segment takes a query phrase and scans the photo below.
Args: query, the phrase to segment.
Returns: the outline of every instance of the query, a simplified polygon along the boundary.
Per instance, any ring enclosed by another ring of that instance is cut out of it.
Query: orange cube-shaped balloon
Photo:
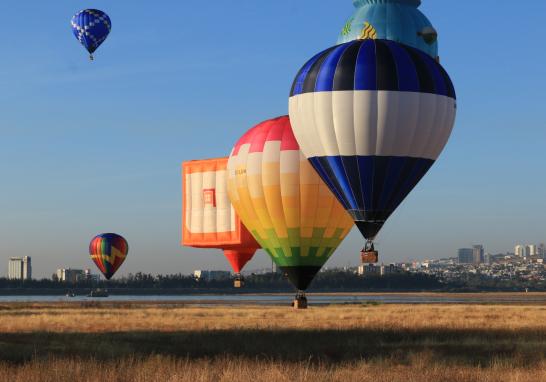
[[[213,159],[188,161],[182,164],[183,198],[182,245],[200,248],[215,248],[223,250],[235,273],[239,273],[244,266],[253,256],[256,251],[260,247],[253,237],[240,220],[229,200],[227,190],[227,164],[228,158],[217,158]]]

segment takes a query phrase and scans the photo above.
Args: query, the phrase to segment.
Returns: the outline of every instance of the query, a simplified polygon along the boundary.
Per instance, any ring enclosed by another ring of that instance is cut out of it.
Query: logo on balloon
[[[214,207],[216,207],[216,200],[215,193],[215,189],[205,189],[204,188],[203,193],[204,204],[207,205]]]
[[[365,22],[360,36],[359,39],[376,39],[377,37],[377,32],[375,28],[368,22]]]
[[[341,34],[344,36],[348,36],[352,29],[352,23],[354,19],[355,18],[350,18],[346,23],[343,28]]]

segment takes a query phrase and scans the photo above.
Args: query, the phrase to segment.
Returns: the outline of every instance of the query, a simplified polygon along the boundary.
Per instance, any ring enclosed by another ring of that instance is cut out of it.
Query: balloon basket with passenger
[[[296,309],[307,309],[308,305],[307,298],[304,291],[300,290],[299,289],[292,304],[295,310]]]
[[[234,281],[234,288],[240,288],[244,287],[244,277],[239,273],[238,272],[235,276]]]
[[[369,240],[367,240],[365,245],[361,252],[361,263],[378,263],[379,261],[379,256],[378,251],[375,250],[373,241]]]

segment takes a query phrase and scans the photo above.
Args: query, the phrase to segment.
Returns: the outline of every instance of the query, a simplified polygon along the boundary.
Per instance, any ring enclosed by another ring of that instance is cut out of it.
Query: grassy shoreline
[[[532,299],[541,298],[546,301],[546,292],[482,291],[461,292],[443,291],[355,291],[346,290],[342,291],[322,291],[308,292],[307,296],[415,296],[438,297],[470,297],[485,298],[489,296],[511,298],[509,297],[527,298]],[[138,290],[132,290],[108,289],[111,295],[116,296],[153,296],[155,295],[160,296],[201,295],[205,296],[220,295],[271,296],[279,296],[294,295],[296,291],[259,291],[247,289],[224,289],[213,290],[208,289],[198,290],[189,290],[184,289],[176,290],[153,290],[155,289],[145,290],[146,293],[118,293],[121,292],[140,291]],[[78,292],[77,295],[86,296],[90,289],[75,289],[68,288],[60,290],[54,289],[49,290],[39,289],[22,289],[19,291],[27,293],[10,293],[10,289],[0,289],[0,296],[64,296],[68,290]]]
[[[368,304],[312,307],[306,311],[296,311],[287,307],[263,306],[216,306],[204,307],[140,303],[82,305],[77,303],[15,304],[0,304],[0,380],[19,381],[98,381],[106,379],[116,381],[228,381],[234,380],[273,381],[306,380],[310,381],[349,380],[376,381],[412,381],[435,380],[480,381],[546,381],[546,307],[542,305],[372,305]]]
[[[291,288],[266,290],[268,289],[255,289],[246,287],[241,289],[231,287],[219,288],[114,288],[105,286],[109,291],[111,295],[125,296],[130,295],[140,296],[167,295],[220,295],[224,294],[243,295],[284,295],[297,293]],[[308,294],[311,295],[436,295],[440,296],[444,295],[456,296],[481,295],[503,295],[520,296],[527,295],[546,296],[546,291],[531,291],[527,293],[523,291],[507,291],[503,290],[495,291],[486,290],[482,291],[471,290],[467,291],[439,290],[422,290],[392,289],[349,289],[332,290],[332,288],[325,289],[315,289]],[[86,296],[92,288],[88,287],[84,288],[76,288],[68,286],[61,288],[0,288],[0,296],[64,296],[68,290],[76,293],[77,296]]]

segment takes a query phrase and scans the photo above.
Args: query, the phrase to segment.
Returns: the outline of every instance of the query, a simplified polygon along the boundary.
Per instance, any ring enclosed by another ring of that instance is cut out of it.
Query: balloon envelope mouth
[[[369,240],[373,240],[381,229],[384,224],[384,221],[355,221],[356,226],[364,237],[365,238]]]
[[[314,278],[321,268],[320,266],[280,266],[281,270],[285,273],[290,281],[298,290],[303,291],[307,289]]]

